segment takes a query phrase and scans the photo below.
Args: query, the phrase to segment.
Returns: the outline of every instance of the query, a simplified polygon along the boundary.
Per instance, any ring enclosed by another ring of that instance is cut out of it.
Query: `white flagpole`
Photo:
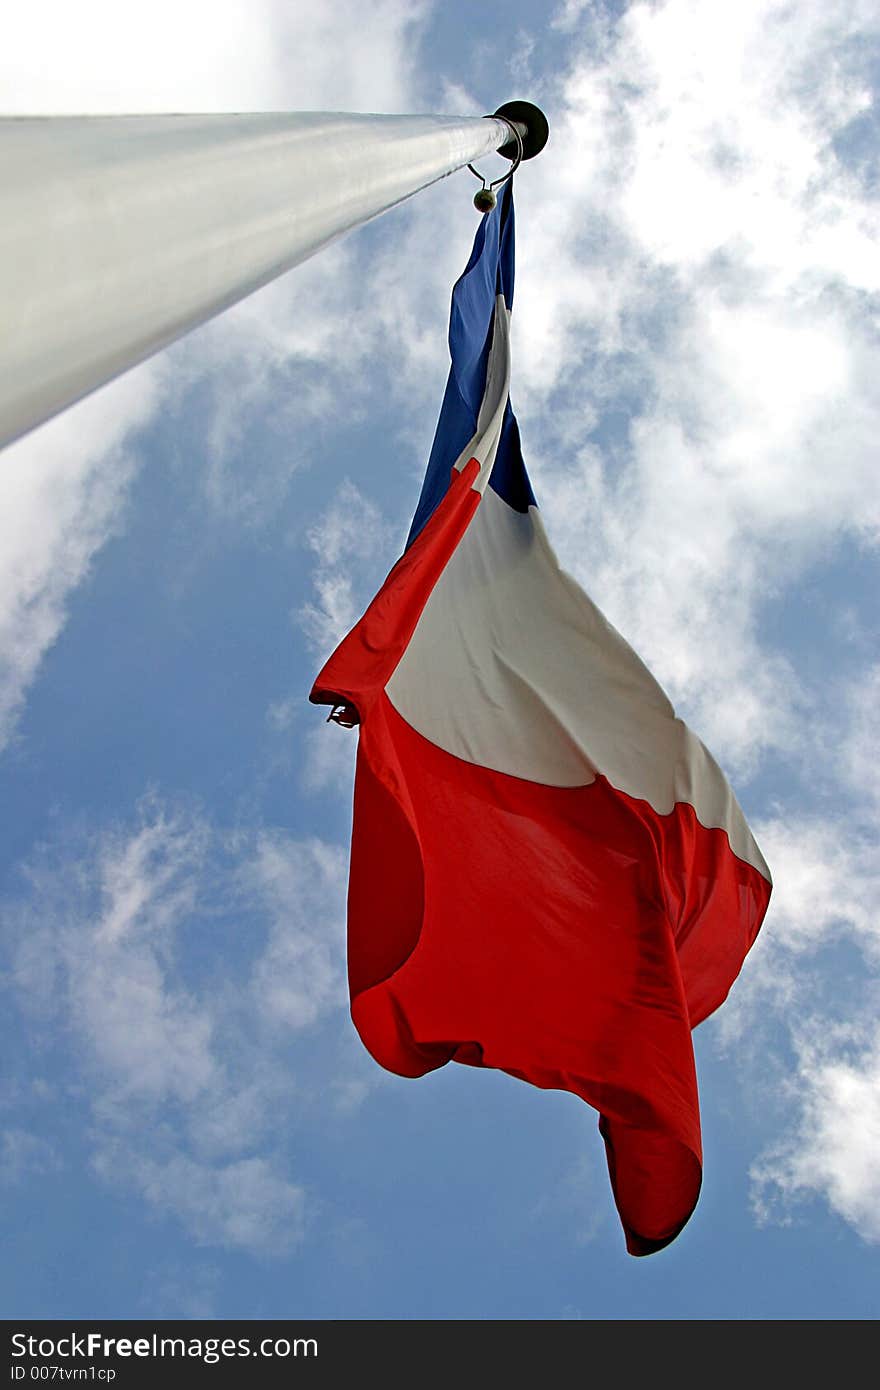
[[[316,252],[327,243],[457,169],[511,143],[511,115],[520,133],[535,142],[527,103],[509,103],[507,119],[321,113],[0,118],[0,447]]]

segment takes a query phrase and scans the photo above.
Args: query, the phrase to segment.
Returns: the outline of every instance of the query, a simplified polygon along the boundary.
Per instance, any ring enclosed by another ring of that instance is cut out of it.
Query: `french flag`
[[[326,663],[310,693],[312,702],[333,705],[338,722],[359,725],[348,905],[348,962],[352,1018],[365,1047],[385,1069],[413,1078],[452,1061],[502,1070],[537,1086],[571,1091],[598,1111],[615,1200],[630,1254],[646,1256],[673,1241],[696,1207],[702,1176],[701,1131],[691,1030],[724,1001],[759,930],[771,891],[769,870],[722,771],[633,650],[560,565],[545,533],[521,455],[518,427],[509,402],[509,323],[513,297],[514,213],[509,182],[497,206],[480,224],[469,263],[453,291],[449,339],[452,364],[434,444],[407,547],[367,611]]]

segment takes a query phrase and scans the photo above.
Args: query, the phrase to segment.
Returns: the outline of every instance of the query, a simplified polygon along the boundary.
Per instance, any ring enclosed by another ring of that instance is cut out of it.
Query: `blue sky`
[[[775,893],[762,935],[725,1007],[695,1034],[706,1164],[698,1211],[674,1246],[642,1262],[625,1256],[593,1114],[577,1100],[459,1066],[410,1083],[381,1072],[361,1048],[348,1019],[344,969],[344,903],[354,739],[306,703],[313,676],[396,559],[410,524],[445,382],[448,291],[470,253],[474,179],[462,172],[366,227],[9,448],[0,462],[0,939],[5,1047],[0,1078],[1,1303],[7,1317],[726,1318],[876,1318],[880,1195],[880,1035],[877,1030],[878,491],[878,17],[871,3],[763,0],[718,8],[689,0],[627,5],[239,0],[154,0],[150,6],[35,0],[2,18],[0,108],[6,112],[321,109],[480,114],[517,95],[539,102],[551,119],[551,144],[517,178],[518,270],[512,394],[535,491],[561,558],[643,656],[727,771],[774,873]]]

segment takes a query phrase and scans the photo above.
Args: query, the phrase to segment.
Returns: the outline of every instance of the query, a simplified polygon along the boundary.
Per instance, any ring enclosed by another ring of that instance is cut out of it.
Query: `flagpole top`
[[[549,136],[549,125],[546,117],[539,107],[527,101],[514,100],[503,104],[492,114],[496,117],[502,118],[516,125],[522,140],[522,160],[532,159],[543,150]],[[498,149],[498,153],[511,160],[516,159],[518,152],[518,142],[512,139]]]

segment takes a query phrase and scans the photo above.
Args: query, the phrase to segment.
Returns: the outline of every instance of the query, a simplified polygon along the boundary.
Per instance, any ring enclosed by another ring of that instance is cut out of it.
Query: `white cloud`
[[[845,931],[870,955],[880,951],[880,925],[876,913],[880,876],[876,836],[859,830],[850,816],[842,815],[810,818],[779,816],[757,823],[756,832],[774,870],[775,880],[772,909],[767,928],[777,947],[796,952],[813,950],[833,934]]]
[[[95,1171],[138,1190],[148,1202],[176,1214],[199,1240],[274,1253],[298,1242],[311,1198],[288,1175],[284,1139],[310,1087],[348,1086],[358,1078],[335,1074],[335,1033],[321,1052],[314,1032],[321,1024],[346,1018],[343,955],[345,864],[341,850],[315,839],[299,841],[279,831],[251,831],[223,837],[193,811],[167,809],[154,797],[143,802],[137,826],[120,825],[45,850],[25,867],[27,893],[1,906],[13,998],[44,1045],[62,1029],[69,1065],[58,1084],[88,1099]],[[291,1041],[304,1031],[310,1034],[308,1082],[291,1072]],[[24,1163],[19,1127],[12,1126],[5,1167],[11,1171]]]
[[[303,741],[304,754],[301,771],[301,782],[303,790],[308,793],[331,792],[350,803],[353,787],[357,746],[357,735],[338,726],[328,730],[322,722],[317,728],[308,730]]]
[[[299,607],[295,617],[317,658],[323,662],[357,621],[381,585],[396,556],[401,541],[374,501],[364,495],[348,478],[337,489],[326,508],[306,534],[306,544],[315,557],[311,578],[313,597]],[[301,786],[308,793],[331,791],[349,801],[353,782],[357,739],[348,730],[321,725],[306,732],[302,745]]]
[[[196,451],[186,451],[185,468],[196,471],[211,512],[257,528],[275,517],[296,475],[325,458],[328,438],[343,411],[348,424],[363,411],[362,365],[375,348],[376,324],[365,302],[369,297],[353,241],[326,248],[320,255],[244,300],[174,345],[167,354],[173,379],[169,403],[184,426],[194,389],[201,392],[204,421]]]
[[[760,1221],[786,1219],[794,1203],[818,1194],[866,1240],[880,1243],[880,1030],[862,1032],[858,1027],[830,1028],[827,1019],[811,1020],[797,1041],[797,1075],[801,1099],[799,1119],[793,1132],[756,1162],[752,1170],[756,1211]]]
[[[551,27],[567,33],[574,31],[575,27],[582,23],[585,11],[589,13],[593,6],[593,0],[561,0],[561,4],[557,8],[556,12],[551,22]]]
[[[367,497],[348,479],[337,490],[329,505],[306,535],[306,543],[316,558],[311,580],[316,596],[300,608],[297,618],[316,654],[326,658],[359,617],[391,567],[392,531],[375,502]]]
[[[280,0],[155,0],[147,10],[123,9],[112,0],[85,0],[73,7],[61,0],[35,0],[27,6],[5,10],[0,38],[0,109],[6,112],[45,114],[278,110],[358,110],[403,111],[408,97],[414,42],[425,6],[420,0],[323,0],[320,6],[291,5]]]
[[[330,1006],[345,1008],[346,1000],[340,958],[339,925],[345,917],[344,886],[348,863],[342,850],[315,840],[297,843],[284,836],[265,832],[258,836],[255,856],[246,873],[268,907],[272,922],[268,941],[251,976],[254,1002],[268,1017],[289,1028],[300,1029],[314,1022]]]
[[[562,558],[634,644],[726,766],[747,774],[767,748],[793,753],[810,694],[790,659],[765,647],[760,632],[761,604],[784,591],[842,535],[875,536],[880,520],[872,478],[880,415],[880,375],[872,306],[877,287],[878,208],[842,155],[848,124],[868,108],[867,37],[877,32],[876,11],[861,3],[831,13],[819,3],[736,5],[720,14],[695,0],[631,5],[616,23],[569,5],[556,17],[563,29],[590,37],[576,52],[551,111],[551,144],[518,178],[519,280],[514,319],[514,396],[538,494]]]
[[[813,762],[814,796],[823,810],[806,814],[791,802],[754,826],[774,873],[774,890],[765,924],[732,995],[713,1027],[721,1047],[732,1055],[755,1102],[771,1119],[769,1140],[751,1169],[755,1212],[759,1220],[787,1222],[804,1199],[821,1197],[866,1240],[879,1240],[877,1155],[880,1136],[880,1037],[876,1023],[877,964],[880,959],[880,924],[876,909],[880,887],[880,829],[875,792],[865,771],[875,764],[877,735],[865,717],[871,710],[877,672],[872,667],[853,688],[849,702],[834,702],[832,729],[814,727],[815,745],[826,753],[822,763]]]

